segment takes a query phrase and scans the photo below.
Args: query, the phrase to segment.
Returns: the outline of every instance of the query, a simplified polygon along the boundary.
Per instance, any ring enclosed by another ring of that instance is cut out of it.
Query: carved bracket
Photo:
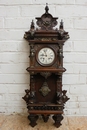
[[[57,92],[57,101],[56,99],[57,103],[58,104],[62,104],[68,101],[70,99],[66,96],[66,92],[68,91],[64,90],[63,91]]]

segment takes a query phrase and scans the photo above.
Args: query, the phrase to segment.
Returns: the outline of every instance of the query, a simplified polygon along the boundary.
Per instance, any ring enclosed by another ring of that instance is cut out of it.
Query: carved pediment
[[[62,19],[59,26],[59,30],[58,27],[58,23],[57,21],[58,17],[53,17],[49,12],[48,14],[49,7],[48,9],[48,4],[46,4],[45,11],[45,13],[40,17],[36,17],[37,20],[36,23],[38,26],[38,28],[35,28],[33,19],[31,23],[30,30],[27,32],[25,32],[24,38],[29,41],[29,40],[42,41],[43,41],[44,38],[46,42],[47,41],[48,41],[49,38],[51,40],[49,41],[65,40],[69,39],[69,35],[68,32],[67,32],[64,30],[63,21]],[[54,28],[57,24],[57,28],[55,30]]]
[[[59,18],[55,17],[54,17],[49,13],[48,12],[49,9],[47,4],[46,3],[45,12],[41,17],[37,17],[36,20],[37,18],[37,24],[40,28],[41,26],[41,30],[53,30],[53,26],[54,28],[57,24],[57,19]]]

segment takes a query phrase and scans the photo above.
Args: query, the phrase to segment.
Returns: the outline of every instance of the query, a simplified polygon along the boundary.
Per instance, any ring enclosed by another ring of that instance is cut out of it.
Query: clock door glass
[[[45,47],[41,49],[38,53],[38,58],[39,62],[43,65],[51,65],[49,64],[53,63],[55,57],[55,53],[54,52],[51,48]]]

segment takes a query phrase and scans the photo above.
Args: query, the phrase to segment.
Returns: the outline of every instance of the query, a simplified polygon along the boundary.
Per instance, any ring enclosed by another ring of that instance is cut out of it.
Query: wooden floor
[[[51,118],[50,120],[49,118],[48,123],[44,123],[41,117],[40,118],[37,122],[38,123],[37,126],[36,125],[33,129],[30,125],[29,127],[29,119],[28,121],[27,116],[17,115],[7,115],[9,116],[3,115],[1,113],[0,118],[0,130],[87,130],[87,117],[64,117],[64,121],[63,119],[62,124],[60,128],[55,128],[53,124],[54,122]]]

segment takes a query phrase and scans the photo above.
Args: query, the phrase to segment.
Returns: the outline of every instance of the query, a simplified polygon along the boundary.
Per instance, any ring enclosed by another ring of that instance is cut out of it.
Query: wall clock
[[[47,4],[46,3],[45,12],[41,17],[36,17],[38,28],[35,29],[34,22],[33,20],[31,23],[30,30],[27,32],[25,32],[24,37],[29,43],[30,49],[30,65],[27,69],[30,75],[30,89],[25,90],[26,94],[23,98],[26,102],[28,110],[29,115],[28,118],[30,121],[30,125],[33,127],[38,124],[36,122],[39,117],[40,114],[45,122],[47,122],[51,113],[53,116],[54,124],[56,127],[60,127],[63,116],[62,117],[65,102],[70,99],[66,96],[66,90],[62,90],[62,75],[66,70],[63,66],[63,46],[66,40],[70,38],[69,37],[68,32],[65,31],[63,26],[63,22],[62,19],[58,28],[54,29],[55,26],[58,26],[57,21],[58,18],[57,17],[53,17],[48,11],[49,11],[49,8]]]

